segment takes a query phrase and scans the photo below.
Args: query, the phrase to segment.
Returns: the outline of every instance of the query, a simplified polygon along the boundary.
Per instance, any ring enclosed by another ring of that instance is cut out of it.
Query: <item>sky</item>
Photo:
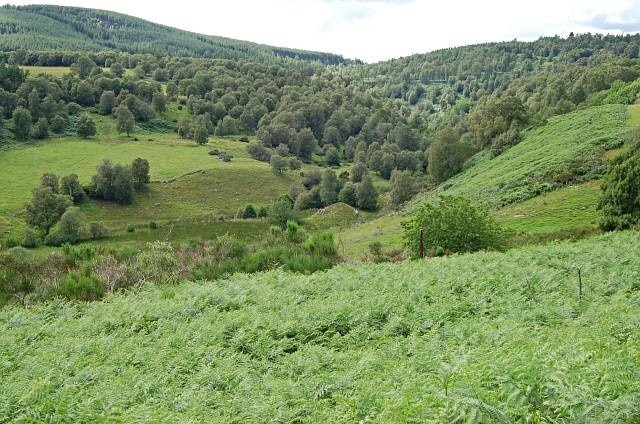
[[[541,36],[559,35],[565,37],[571,32],[578,33],[590,32],[618,34],[640,32],[640,0],[437,0],[213,0],[205,1],[185,0],[173,1],[123,0],[54,0],[8,1],[12,4],[44,3],[105,9],[140,17],[154,22],[204,34],[223,36],[277,46],[337,53],[349,58],[358,58],[367,62],[373,62],[445,48],[491,41],[534,40]]]

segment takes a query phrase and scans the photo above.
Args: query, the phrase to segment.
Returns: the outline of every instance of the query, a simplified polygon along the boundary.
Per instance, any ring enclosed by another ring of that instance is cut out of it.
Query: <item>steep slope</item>
[[[275,272],[249,276],[237,275],[227,281],[145,289],[136,294],[116,295],[96,304],[72,304],[56,301],[27,309],[13,308],[0,311],[0,421],[25,420],[146,422],[150,421],[297,422],[564,422],[637,422],[640,418],[640,335],[637,309],[640,302],[640,236],[635,232],[606,235],[577,243],[527,248],[502,254],[486,253],[398,264],[343,266],[307,277]],[[583,297],[578,299],[576,267],[582,267]]]
[[[347,256],[354,259],[360,258],[367,250],[368,243],[379,241],[388,247],[401,247],[401,223],[405,218],[404,213],[413,211],[423,202],[438,194],[461,195],[483,204],[494,210],[498,220],[508,228],[518,233],[554,234],[558,231],[566,231],[569,236],[574,229],[594,231],[597,218],[596,205],[600,194],[596,180],[605,172],[609,154],[617,152],[626,133],[638,123],[633,121],[640,111],[636,106],[607,105],[588,108],[550,119],[547,124],[527,131],[522,141],[496,158],[491,159],[487,152],[481,153],[471,160],[465,169],[433,191],[421,193],[399,214],[385,216],[364,224],[340,231],[337,236],[347,248]]]
[[[622,145],[624,133],[629,130],[627,108],[622,105],[607,105],[586,109],[552,118],[546,125],[526,131],[523,141],[492,160],[485,151],[472,160],[467,169],[450,179],[439,188],[436,192],[457,195],[463,195],[493,207],[497,207],[522,201],[572,182],[578,182],[598,178],[606,169],[605,151]]]
[[[59,50],[90,51],[113,50],[134,53],[150,53],[164,55],[235,59],[245,59],[257,62],[269,63],[281,61],[285,59],[298,59],[306,61],[319,61],[326,64],[337,64],[346,62],[343,57],[333,54],[274,47],[220,37],[198,34],[152,23],[141,19],[109,11],[71,7],[40,5],[18,7],[6,6],[0,8],[0,50],[28,49],[33,50]]]

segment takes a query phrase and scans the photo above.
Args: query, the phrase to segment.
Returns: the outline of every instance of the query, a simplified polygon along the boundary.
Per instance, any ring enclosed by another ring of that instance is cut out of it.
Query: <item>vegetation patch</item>
[[[530,420],[561,421],[576,417],[595,422],[636,422],[640,416],[637,309],[640,293],[639,233],[626,231],[575,243],[526,248],[505,253],[483,253],[394,264],[342,266],[306,277],[275,271],[257,275],[237,275],[227,281],[146,288],[131,295],[111,295],[104,301],[87,304],[53,301],[26,309],[16,306],[0,310],[0,420],[10,421],[28,417],[39,420],[72,421],[81,416],[87,420],[182,421],[271,421],[275,416],[287,421],[325,422],[370,420],[383,422],[434,421],[526,421]],[[92,296],[91,282],[76,274],[63,289]],[[583,285],[582,299],[578,297],[577,267],[581,269]]]

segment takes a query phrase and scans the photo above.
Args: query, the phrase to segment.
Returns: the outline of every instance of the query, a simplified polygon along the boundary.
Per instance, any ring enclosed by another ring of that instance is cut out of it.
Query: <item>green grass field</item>
[[[640,301],[640,237],[636,231],[596,237],[585,241],[518,249],[504,253],[484,253],[394,264],[343,266],[309,276],[298,276],[277,271],[255,275],[237,275],[226,281],[146,288],[134,293],[113,295],[101,302],[82,304],[54,301],[29,308],[11,307],[0,310],[0,421],[99,422],[567,422],[638,422],[640,415],[640,331],[638,325],[638,305]],[[576,267],[582,268],[584,298],[578,299]]]
[[[96,201],[86,203],[81,206],[89,221],[101,221],[114,228],[121,228],[130,223],[137,224],[147,223],[151,220],[175,220],[217,216],[232,217],[238,208],[250,203],[267,206],[272,200],[289,191],[291,186],[300,183],[301,179],[297,172],[275,175],[267,164],[250,159],[246,151],[246,144],[230,138],[211,137],[208,146],[197,146],[193,142],[178,139],[174,133],[152,133],[141,131],[134,134],[140,141],[117,134],[112,118],[95,115],[99,134],[94,138],[85,140],[74,137],[53,138],[0,153],[0,168],[6,176],[6,183],[0,189],[0,230],[5,232],[12,228],[19,233],[22,228],[15,225],[15,220],[30,197],[31,189],[39,183],[40,176],[45,172],[53,172],[61,177],[73,173],[78,174],[82,183],[89,183],[97,165],[103,159],[108,158],[117,163],[129,163],[138,156],[150,161],[152,182],[146,192],[137,195],[132,205],[122,206]],[[232,155],[232,162],[226,163],[207,153],[214,148]]]
[[[508,206],[497,211],[496,216],[499,222],[503,223],[505,227],[519,232],[536,233],[552,232],[584,227],[595,227],[599,216],[596,207],[600,194],[600,187],[598,181],[593,181],[576,186],[570,186],[548,193],[544,194],[515,205]]]

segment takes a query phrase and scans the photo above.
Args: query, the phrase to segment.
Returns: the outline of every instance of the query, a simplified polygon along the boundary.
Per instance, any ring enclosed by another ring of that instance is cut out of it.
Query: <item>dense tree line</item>
[[[45,5],[13,6],[6,5],[0,8],[0,47],[4,52],[27,47],[34,50],[100,51],[104,50],[140,53],[148,53],[161,56],[184,56],[210,58],[222,58],[234,60],[249,60],[266,63],[315,62],[326,64],[340,64],[349,62],[341,56],[334,54],[273,47],[220,37],[197,34],[160,25],[122,14],[100,10],[70,7]],[[40,66],[69,66],[58,62],[40,62]]]
[[[205,145],[211,136],[254,135],[257,141],[246,146],[251,157],[269,163],[277,173],[300,168],[302,162],[334,167],[351,163],[356,185],[366,170],[389,180],[397,170],[414,175],[427,175],[434,184],[445,180],[461,170],[466,160],[479,151],[487,148],[494,157],[521,141],[523,129],[543,123],[548,117],[586,105],[615,101],[634,102],[640,90],[633,81],[640,75],[637,50],[640,36],[603,36],[586,34],[566,38],[552,37],[529,43],[515,41],[449,49],[371,65],[309,68],[296,63],[266,64],[220,59],[202,59],[107,52],[87,54],[51,52],[36,53],[20,49],[0,55],[0,114],[6,119],[0,134],[11,132],[15,139],[45,138],[50,134],[74,132],[85,138],[96,132],[87,111],[113,116],[118,132],[129,135],[136,131],[136,125],[151,123],[175,130],[178,136]],[[71,66],[72,72],[58,78],[46,75],[28,75],[15,64],[47,61],[50,56]],[[189,112],[175,122],[165,120],[167,106]],[[306,193],[316,205],[315,194]],[[350,187],[343,196],[350,199]]]

